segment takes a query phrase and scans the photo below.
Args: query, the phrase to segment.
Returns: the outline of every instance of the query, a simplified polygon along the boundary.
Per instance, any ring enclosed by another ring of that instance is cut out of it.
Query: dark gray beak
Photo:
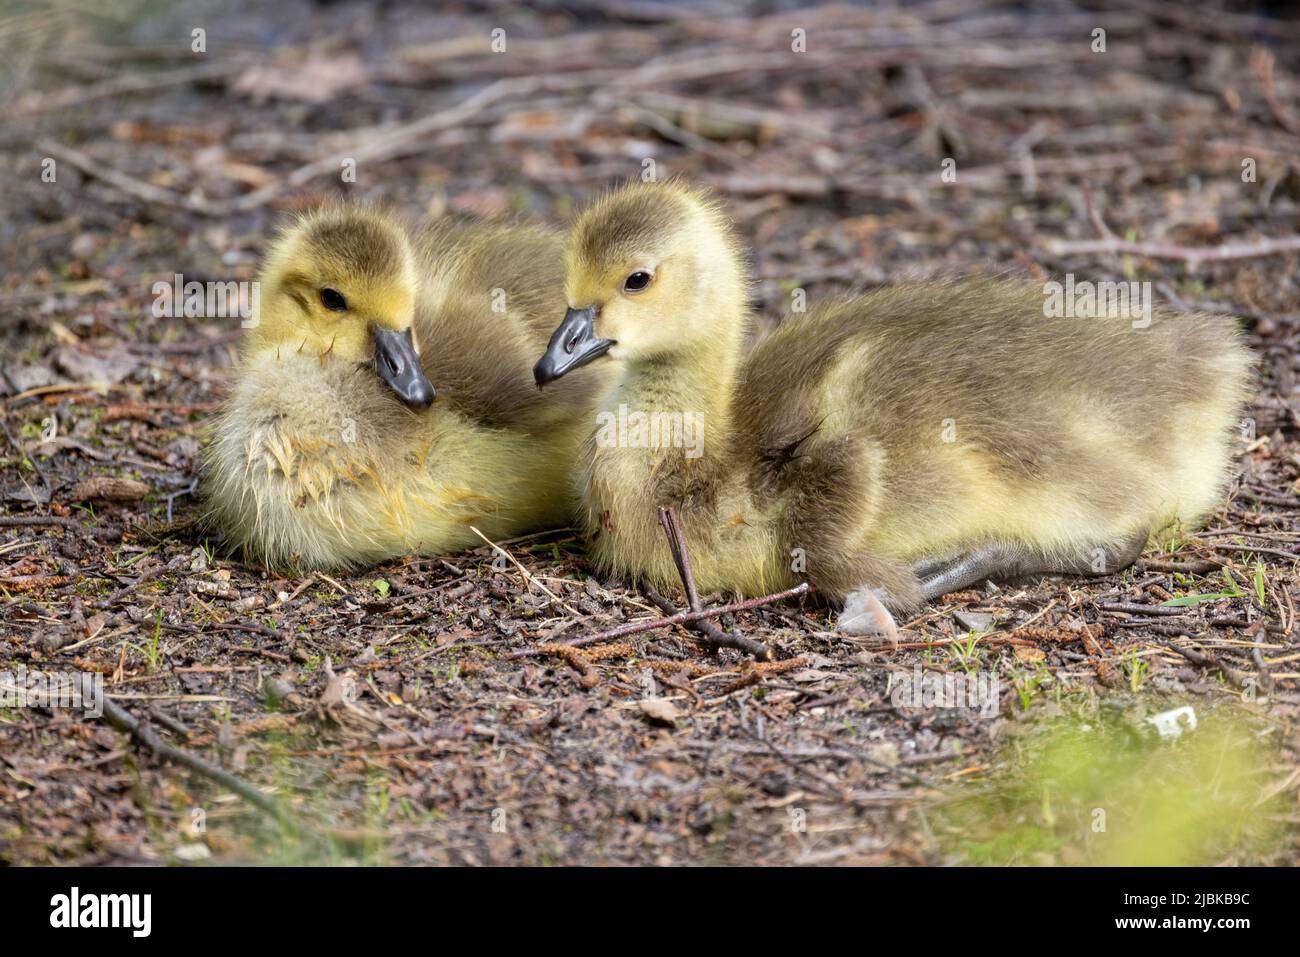
[[[410,329],[399,332],[373,325],[372,330],[375,343],[374,365],[378,374],[407,406],[416,409],[424,409],[430,406],[436,397],[436,391],[423,372],[418,354],[415,349]]]
[[[593,329],[597,313],[595,306],[582,309],[569,308],[562,322],[550,339],[545,353],[534,367],[534,377],[539,388],[561,377],[571,370],[586,364],[607,352],[615,344],[615,340],[597,338]]]

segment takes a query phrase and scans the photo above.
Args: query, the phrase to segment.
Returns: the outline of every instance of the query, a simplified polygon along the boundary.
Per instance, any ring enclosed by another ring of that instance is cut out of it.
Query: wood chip
[[[151,492],[151,486],[139,480],[101,476],[80,481],[72,490],[71,500],[79,502],[93,500],[130,503],[138,501]]]

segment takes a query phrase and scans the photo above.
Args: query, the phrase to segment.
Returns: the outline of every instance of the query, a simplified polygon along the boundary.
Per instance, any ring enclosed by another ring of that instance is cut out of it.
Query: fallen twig
[[[1188,614],[1188,607],[1172,606],[1144,605],[1125,602],[1100,603],[1100,608],[1105,611],[1131,614],[1165,616],[1173,616]]]
[[[808,583],[801,583],[791,588],[769,595],[694,612],[684,612],[661,618],[628,623],[587,637],[572,640],[562,643],[575,647],[581,647],[652,630],[716,617],[733,612],[749,610],[789,598],[808,594],[812,589]],[[508,661],[542,654],[536,646],[508,653],[502,657]]]
[[[65,109],[101,99],[121,97],[125,94],[162,89],[168,87],[218,79],[235,74],[245,67],[243,63],[236,61],[183,67],[167,71],[147,72],[126,72],[100,82],[71,86],[48,94],[29,96],[18,101],[14,111],[19,115],[29,115],[51,110]]]
[[[193,494],[197,489],[199,484],[198,479],[195,479],[186,486],[166,496],[166,521],[169,526],[173,521],[173,510],[174,500],[178,497]]]
[[[967,635],[953,638],[944,638],[927,641],[899,642],[886,641],[871,645],[859,644],[866,650],[872,651],[881,650],[911,650],[941,647],[969,642]],[[1039,641],[1007,635],[990,634],[978,636],[978,644],[985,646],[1014,645],[1028,647],[1038,647]]]
[[[228,215],[230,209],[248,211],[264,205],[289,188],[299,188],[322,175],[338,173],[341,163],[347,160],[358,163],[390,160],[405,154],[421,140],[433,133],[461,126],[493,103],[509,97],[530,97],[539,93],[569,90],[599,85],[614,77],[614,71],[591,71],[582,73],[523,77],[499,80],[481,89],[454,105],[388,131],[376,134],[373,129],[357,130],[357,140],[345,149],[299,167],[282,180],[271,183],[235,200],[221,215]]]
[[[44,469],[35,456],[28,454],[25,448],[13,434],[4,420],[0,420],[0,428],[13,448],[19,455],[21,461],[29,464],[39,477],[47,493],[52,491],[49,479]],[[6,371],[4,377],[12,389],[13,384]]]
[[[1216,667],[1234,687],[1240,688],[1244,686],[1246,678],[1242,673],[1230,667],[1211,654],[1201,652],[1170,642],[1166,646],[1195,664]]]
[[[147,583],[167,572],[175,570],[170,563],[156,565],[144,571],[133,581],[118,589],[108,597],[97,603],[96,607],[103,609],[110,608],[127,595],[142,585]]]
[[[50,516],[2,516],[0,520],[0,527],[31,527],[55,525],[67,527],[79,527],[80,521],[74,517]]]
[[[214,216],[225,216],[230,214],[229,204],[214,204],[192,198],[158,186],[136,179],[118,171],[80,151],[54,142],[48,139],[41,139],[36,142],[36,149],[53,158],[64,162],[136,199],[157,205],[183,209],[200,214]]]
[[[771,661],[773,657],[771,650],[762,642],[748,638],[735,632],[725,632],[705,620],[689,626],[694,630],[698,629],[706,640],[710,654],[716,653],[719,648],[728,647],[750,654],[760,661]],[[669,615],[676,614],[678,609],[671,601],[643,582],[639,590],[659,609]]]
[[[138,742],[162,758],[184,766],[214,781],[233,792],[266,813],[282,826],[297,831],[297,826],[280,804],[250,784],[201,758],[167,743],[147,724],[143,723],[105,695],[103,699],[103,712],[101,719],[118,730],[128,733]]]
[[[659,521],[666,534],[671,555],[680,575],[687,598],[689,611],[701,611],[701,605],[685,539],[675,507],[659,508]],[[760,660],[771,661],[772,652],[765,644],[745,637],[735,632],[728,633],[707,621],[700,621],[688,626],[705,638],[710,654],[716,654],[722,647],[730,647],[753,655]],[[654,591],[647,583],[643,583],[641,589],[660,610],[670,614],[676,613],[677,609],[668,599]]]
[[[1142,570],[1171,573],[1190,574],[1205,574],[1216,570],[1222,567],[1222,562],[1207,561],[1182,562],[1153,559],[1142,559],[1138,564]]]
[[[690,610],[699,611],[701,606],[684,535],[674,506],[658,508],[659,522],[667,537],[671,556],[674,561],[684,586]]]
[[[555,603],[573,615],[582,614],[569,605],[551,591],[509,553],[500,546],[493,542],[478,529],[470,525],[470,529],[496,552],[504,557],[518,569],[527,584],[535,585]]]
[[[1234,544],[1230,543],[1215,543],[1210,547],[1217,550],[1225,550],[1238,552],[1270,555],[1292,561],[1300,561],[1300,554],[1263,546]],[[1250,535],[1247,531],[1246,536]]]
[[[1172,244],[1136,242],[1115,238],[1075,241],[1049,240],[1045,246],[1052,255],[1089,254],[1127,254],[1156,259],[1182,260],[1194,266],[1202,262],[1261,257],[1300,251],[1300,235],[1266,239],[1251,243],[1228,243],[1210,247],[1189,247]]]

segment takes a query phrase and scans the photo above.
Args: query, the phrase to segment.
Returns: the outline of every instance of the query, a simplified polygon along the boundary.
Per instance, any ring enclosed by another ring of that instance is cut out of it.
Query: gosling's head
[[[741,331],[746,293],[738,252],[729,223],[717,204],[703,192],[674,182],[626,186],[597,201],[574,225],[566,249],[566,294],[569,309],[533,372],[539,387],[602,356],[621,363],[689,355],[703,345],[734,340]]]
[[[321,357],[322,361],[369,365],[407,407],[423,409],[431,404],[437,394],[422,370],[413,324],[417,284],[414,253],[402,225],[373,210],[342,206],[309,213],[283,229],[269,252],[262,273],[262,307],[258,323],[252,330],[253,345]]]

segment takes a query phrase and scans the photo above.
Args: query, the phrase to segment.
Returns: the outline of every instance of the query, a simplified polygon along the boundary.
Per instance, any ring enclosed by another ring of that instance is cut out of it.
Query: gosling
[[[892,612],[911,613],[931,599],[981,581],[1044,574],[1105,574],[1123,570],[1139,556],[1151,534],[1176,523],[1193,524],[1215,508],[1228,474],[1232,428],[1244,400],[1251,362],[1232,317],[1156,311],[1147,329],[1120,319],[1046,318],[1042,286],[1015,280],[976,279],[900,285],[789,318],[746,354],[749,326],[746,273],[731,225],[715,202],[694,188],[671,183],[631,185],[600,200],[577,221],[567,242],[565,286],[569,309],[533,372],[540,387],[598,360],[614,367],[574,471],[582,521],[601,569],[669,587],[677,576],[657,520],[658,505],[678,508],[699,588],[754,595],[775,592],[806,578],[833,601],[845,602],[841,630],[895,635]],[[705,424],[703,455],[665,440],[664,430],[693,420]],[[651,441],[618,424],[648,422]]]
[[[261,270],[261,313],[243,341],[240,369],[205,456],[207,517],[245,556],[274,568],[333,570],[371,564],[411,553],[440,554],[482,544],[474,528],[494,540],[570,523],[567,468],[584,435],[593,382],[577,382],[559,394],[539,396],[529,377],[530,365],[546,341],[563,288],[562,240],[534,227],[444,224],[412,229],[387,212],[344,205],[308,213],[282,229]]]

